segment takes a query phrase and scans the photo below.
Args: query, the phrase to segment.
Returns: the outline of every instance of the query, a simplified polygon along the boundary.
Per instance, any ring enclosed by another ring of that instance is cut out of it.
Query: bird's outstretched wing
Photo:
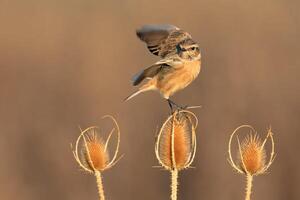
[[[137,30],[136,33],[139,38],[146,43],[149,50],[152,53],[163,58],[171,54],[177,53],[176,52],[176,46],[182,41],[187,39],[191,39],[191,35],[175,26],[171,25],[144,25],[144,26]]]

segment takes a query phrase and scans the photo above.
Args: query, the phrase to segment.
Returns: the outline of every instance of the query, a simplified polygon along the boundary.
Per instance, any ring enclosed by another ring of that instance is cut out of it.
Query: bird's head
[[[191,61],[195,60],[199,60],[201,57],[200,48],[199,50],[199,45],[192,40],[190,39],[186,39],[188,40],[184,40],[178,44],[176,48],[177,48],[177,52],[179,56],[183,59],[189,60]]]

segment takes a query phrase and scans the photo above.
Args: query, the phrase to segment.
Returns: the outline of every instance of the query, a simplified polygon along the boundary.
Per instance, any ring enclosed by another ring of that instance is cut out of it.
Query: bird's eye
[[[194,50],[197,48],[195,47],[190,48],[193,50]]]

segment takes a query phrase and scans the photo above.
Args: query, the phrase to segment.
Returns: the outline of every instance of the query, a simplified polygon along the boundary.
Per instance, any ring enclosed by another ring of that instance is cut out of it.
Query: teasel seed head
[[[273,136],[271,129],[269,129],[265,138],[263,141],[260,138],[254,128],[248,125],[242,125],[233,132],[230,137],[228,149],[229,157],[229,162],[234,169],[238,172],[243,174],[252,176],[262,174],[266,172],[271,165],[275,158],[274,147],[275,146]],[[241,128],[246,128],[250,129],[250,131],[241,144],[237,135],[238,151],[238,163],[240,164],[235,164],[232,157],[231,149],[231,145],[233,137]],[[272,147],[268,162],[266,162],[266,156],[265,143],[270,139]]]
[[[258,136],[256,135],[249,134],[246,138],[241,145],[241,153],[238,153],[239,165],[240,169],[242,169],[246,174],[247,172],[252,175],[262,170],[265,165],[265,156],[266,158],[265,149],[261,146],[262,142]]]
[[[170,116],[167,119],[162,126],[157,137],[155,148],[156,156],[160,163],[165,169],[170,170],[181,170],[190,166],[194,159],[196,151],[196,137],[195,130],[197,126],[198,122],[197,117],[192,112],[185,110],[177,110]]]
[[[119,150],[120,138],[120,132],[118,124],[115,119],[111,116],[105,116],[102,118],[110,118],[114,123],[117,130],[117,145],[112,159],[110,159],[108,148],[109,142],[111,137],[115,130],[115,128],[113,128],[105,142],[99,135],[99,128],[95,126],[87,128],[88,129],[83,130],[77,139],[73,153],[75,159],[81,168],[88,172],[95,174],[97,171],[101,172],[112,167],[112,166],[116,164],[121,157],[117,159],[117,155]]]

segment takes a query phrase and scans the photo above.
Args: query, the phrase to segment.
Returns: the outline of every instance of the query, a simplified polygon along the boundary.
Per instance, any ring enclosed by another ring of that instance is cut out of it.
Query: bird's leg
[[[171,110],[171,114],[172,113],[176,110],[174,110],[174,105],[177,109],[178,110],[183,110],[196,108],[200,108],[203,106],[187,106],[189,105],[184,106],[180,106],[171,100],[170,99],[166,99]]]
[[[173,113],[173,102],[169,99],[167,99],[167,101],[172,113]]]
[[[169,99],[167,99],[169,105],[172,111],[173,111],[173,105],[177,107],[176,108],[181,110],[185,110],[188,106],[180,106],[173,101]]]

